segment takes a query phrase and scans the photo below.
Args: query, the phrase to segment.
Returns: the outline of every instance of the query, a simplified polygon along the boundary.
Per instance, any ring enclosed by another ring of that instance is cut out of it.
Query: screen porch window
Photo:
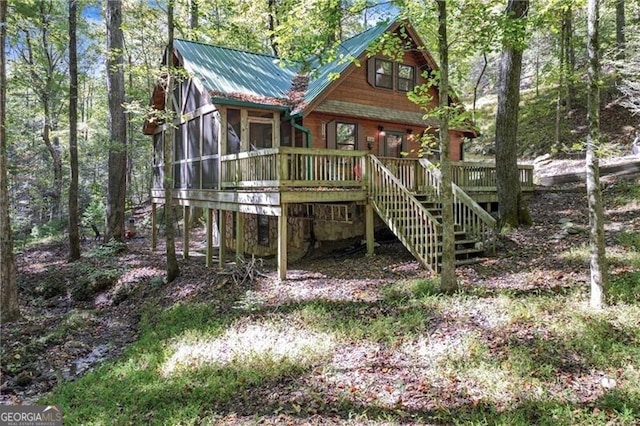
[[[409,91],[413,90],[415,78],[414,77],[414,67],[409,65],[403,64],[398,64],[398,77],[397,86],[399,91],[409,92]]]
[[[393,62],[381,59],[375,59],[375,85],[378,87],[393,89]]]
[[[342,123],[338,122],[336,125],[336,148],[344,150],[355,150],[356,144],[356,125],[352,123]]]

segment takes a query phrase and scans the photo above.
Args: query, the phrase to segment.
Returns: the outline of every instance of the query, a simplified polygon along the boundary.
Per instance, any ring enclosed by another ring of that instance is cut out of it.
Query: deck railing
[[[279,147],[225,155],[221,157],[221,188],[258,187],[281,187],[292,186],[355,187],[362,186],[362,173],[366,152],[356,151]],[[452,162],[452,181],[467,192],[496,192],[496,164],[479,162]],[[419,159],[380,158],[381,163],[391,171],[410,192],[424,192],[436,186],[436,182],[429,180],[429,174],[425,174]],[[534,190],[532,165],[518,165],[520,182],[523,191]]]
[[[495,247],[496,220],[463,190],[456,183],[452,182],[453,200],[453,211],[455,223],[466,234],[478,240],[483,245],[483,249],[493,251]],[[437,202],[440,197],[441,191],[441,172],[434,164],[425,159],[420,159],[420,163],[423,168],[424,172],[427,176],[426,180],[433,183],[435,190],[427,192],[434,195],[433,201]]]
[[[492,192],[496,191],[497,185],[496,166],[494,163],[474,162],[463,161],[463,162],[451,162],[452,172],[452,181],[459,186],[467,191],[484,192]],[[533,166],[518,164],[518,171],[521,188],[524,191],[529,191],[534,189],[533,178]]]
[[[452,181],[457,185],[467,191],[474,192],[495,192],[497,187],[496,168],[495,164],[482,162],[464,162],[451,162],[452,176]],[[436,182],[425,180],[424,172],[423,168],[419,165],[419,159],[380,158],[380,160],[408,189],[414,192],[423,192],[426,188],[434,186]],[[533,178],[533,166],[527,165],[518,165],[518,170],[521,187],[523,191],[529,191],[534,189]],[[438,168],[431,163],[433,168]]]
[[[297,148],[291,147],[281,147],[226,155],[221,157],[221,184],[222,188],[257,187],[285,187],[290,186],[309,187],[362,187],[362,174],[366,152],[360,151]]]
[[[431,214],[399,180],[375,156],[368,156],[367,178],[369,189],[369,194],[373,207],[382,219],[411,253],[427,268],[437,272],[439,268],[438,261],[438,229],[439,225],[437,220]]]

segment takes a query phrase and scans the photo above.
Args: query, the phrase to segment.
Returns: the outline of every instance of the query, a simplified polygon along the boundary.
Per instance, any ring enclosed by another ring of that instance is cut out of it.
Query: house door
[[[268,148],[274,147],[273,146],[272,136],[273,137],[272,123],[266,123],[250,122],[249,126],[249,130],[250,150]]]
[[[404,133],[399,132],[387,131],[384,137],[384,156],[394,158],[400,158],[402,153],[404,149]]]

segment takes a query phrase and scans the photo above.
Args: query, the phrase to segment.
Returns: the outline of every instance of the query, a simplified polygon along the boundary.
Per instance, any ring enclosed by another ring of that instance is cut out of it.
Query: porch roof
[[[325,100],[318,105],[314,110],[320,112],[341,115],[351,116],[381,121],[391,121],[405,124],[425,127],[430,126],[436,127],[439,125],[437,119],[429,117],[425,119],[422,113],[413,112],[374,106],[360,104],[336,100]]]

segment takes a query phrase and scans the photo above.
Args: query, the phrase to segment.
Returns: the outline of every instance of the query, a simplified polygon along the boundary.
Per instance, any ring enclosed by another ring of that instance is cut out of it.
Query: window
[[[415,81],[414,76],[414,67],[409,65],[403,64],[398,64],[398,70],[397,87],[399,91],[409,92],[409,91],[413,90]]]
[[[344,150],[355,150],[356,142],[356,125],[351,123],[342,123],[338,122],[336,125],[336,148]]]
[[[393,89],[393,62],[380,59],[375,59],[375,85],[378,87]]]

